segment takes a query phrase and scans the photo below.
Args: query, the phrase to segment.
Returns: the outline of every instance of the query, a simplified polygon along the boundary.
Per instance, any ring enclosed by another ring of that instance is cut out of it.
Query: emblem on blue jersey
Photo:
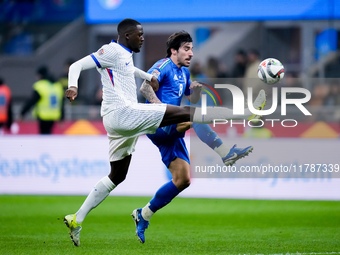
[[[176,74],[174,76],[174,80],[178,80],[178,78]]]
[[[154,69],[151,74],[155,77],[158,78],[160,74],[160,72],[156,69]]]

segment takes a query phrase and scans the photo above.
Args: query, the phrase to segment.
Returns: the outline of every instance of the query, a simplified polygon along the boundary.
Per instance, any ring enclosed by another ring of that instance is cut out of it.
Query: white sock
[[[229,153],[230,149],[231,148],[227,147],[223,142],[219,147],[214,148],[214,151],[219,154],[220,157],[223,158]]]
[[[144,220],[149,221],[150,221],[151,218],[154,213],[154,211],[153,213],[149,207],[150,203],[149,203],[144,207],[143,206],[142,211],[141,213]]]
[[[209,124],[213,123],[214,120],[221,120],[242,119],[246,119],[252,115],[249,109],[245,109],[245,111],[244,115],[234,115],[232,110],[228,108],[224,107],[207,107],[207,114],[203,115],[202,114],[201,108],[196,108],[195,111],[193,115],[193,122],[198,123],[202,123]]]
[[[116,186],[110,179],[108,176],[106,176],[100,180],[89,194],[84,202],[76,214],[76,219],[77,223],[82,223],[85,218],[89,212],[100,204],[110,193]]]

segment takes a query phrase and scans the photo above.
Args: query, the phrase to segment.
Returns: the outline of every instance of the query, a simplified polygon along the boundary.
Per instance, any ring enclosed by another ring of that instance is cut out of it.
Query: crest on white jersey
[[[104,49],[99,49],[97,52],[99,56],[103,55],[104,53]]]

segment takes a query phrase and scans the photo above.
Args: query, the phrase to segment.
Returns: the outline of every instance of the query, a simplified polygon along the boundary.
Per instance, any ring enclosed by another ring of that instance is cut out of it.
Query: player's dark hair
[[[177,52],[183,43],[192,42],[192,39],[189,33],[185,31],[181,31],[171,35],[168,39],[166,43],[167,49],[167,53],[166,57],[170,57],[171,55],[171,49],[175,49]]]
[[[133,19],[125,19],[121,21],[118,25],[117,30],[119,35],[121,35],[125,33],[131,29],[132,28],[136,28],[137,25],[142,25],[139,22]]]

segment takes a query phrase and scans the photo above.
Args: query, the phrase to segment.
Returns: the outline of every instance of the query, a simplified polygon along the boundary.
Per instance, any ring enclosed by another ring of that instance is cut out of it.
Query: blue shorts
[[[183,137],[185,136],[185,132],[181,133],[177,131],[177,124],[174,125],[163,127],[157,129],[155,134],[147,134],[148,138],[157,146],[161,154],[162,160],[164,164],[168,167],[173,160],[177,158],[180,158],[186,161],[190,164],[189,154],[186,147]]]

